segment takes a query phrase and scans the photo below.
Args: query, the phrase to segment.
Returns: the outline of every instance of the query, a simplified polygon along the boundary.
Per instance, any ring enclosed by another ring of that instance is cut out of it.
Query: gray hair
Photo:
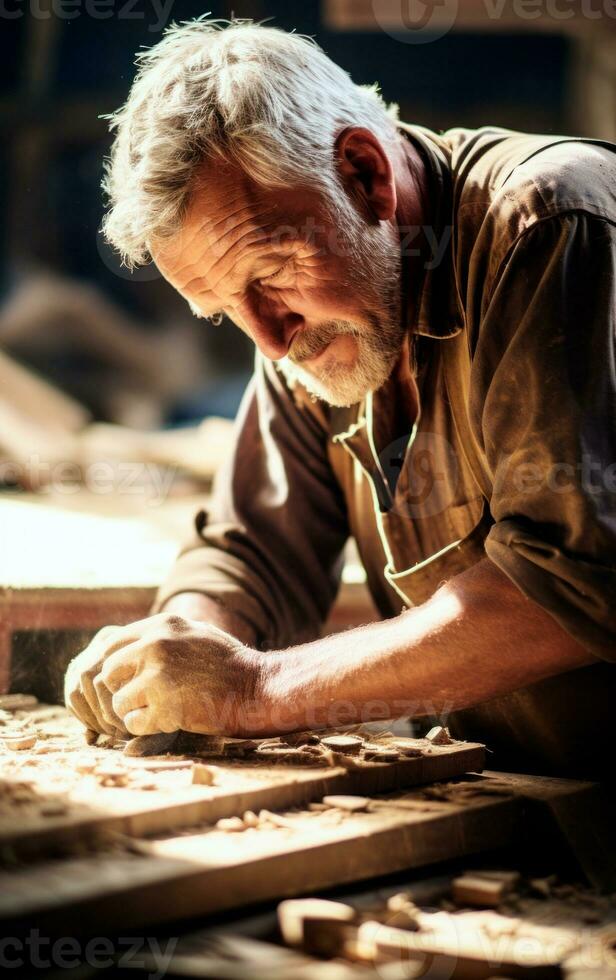
[[[169,27],[159,44],[137,56],[138,71],[125,105],[109,118],[116,135],[106,166],[103,186],[111,206],[103,222],[104,233],[130,267],[149,260],[149,243],[172,235],[181,224],[194,180],[203,163],[220,158],[239,164],[243,171],[259,184],[271,187],[309,186],[322,192],[335,213],[344,211],[343,188],[334,163],[333,148],[337,133],[349,125],[366,126],[386,145],[396,140],[396,106],[387,107],[375,86],[359,86],[309,38],[245,20],[226,22],[203,19]]]

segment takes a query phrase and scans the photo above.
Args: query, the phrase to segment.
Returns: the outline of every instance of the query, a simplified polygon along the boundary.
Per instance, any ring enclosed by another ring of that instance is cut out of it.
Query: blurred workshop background
[[[607,0],[458,0],[320,0],[237,0],[204,4],[198,0],[2,0],[0,15],[0,76],[2,80],[0,163],[2,254],[0,289],[0,350],[49,380],[84,406],[94,419],[144,429],[172,426],[209,416],[232,417],[251,368],[251,345],[238,331],[194,320],[185,305],[150,267],[130,276],[98,234],[103,209],[100,186],[103,158],[110,144],[104,115],[122,104],[132,79],[134,52],[157,41],[168,22],[190,19],[209,10],[214,17],[250,17],[309,34],[360,83],[380,82],[386,100],[399,102],[402,119],[440,130],[455,126],[499,125],[533,131],[566,132],[616,139],[616,7]]]
[[[529,131],[564,132],[616,140],[616,0],[217,0],[0,0],[0,249],[0,689],[27,689],[49,698],[60,696],[61,670],[55,667],[51,687],[40,678],[57,630],[62,664],[97,627],[146,615],[156,585],[164,575],[195,510],[194,497],[203,494],[229,443],[229,428],[251,371],[252,345],[235,327],[198,321],[152,266],[129,274],[98,233],[104,208],[100,188],[103,160],[111,144],[104,116],[124,102],[134,73],[134,53],[157,42],[166,26],[210,12],[212,17],[249,17],[310,35],[359,83],[379,82],[386,100],[398,102],[402,119],[439,130],[492,124]],[[353,607],[347,590],[347,606],[339,615],[341,625],[369,619],[364,592]],[[345,583],[359,583],[362,570],[349,561]],[[36,672],[27,668],[29,654],[37,658]],[[78,631],[66,646],[66,628]]]

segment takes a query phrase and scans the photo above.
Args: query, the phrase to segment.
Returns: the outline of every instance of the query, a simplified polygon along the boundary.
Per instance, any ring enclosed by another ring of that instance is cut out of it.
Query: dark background
[[[152,29],[160,17],[148,0],[139,0],[127,11],[124,0],[109,0],[114,15],[102,20],[89,17],[84,2],[75,0],[70,20],[59,17],[45,5],[52,0],[4,0],[0,22],[1,133],[0,156],[1,232],[0,346],[82,400],[99,417],[131,422],[103,396],[102,387],[114,371],[88,343],[88,329],[66,332],[61,314],[49,329],[10,333],[3,339],[2,310],[20,288],[42,272],[56,274],[67,287],[94,286],[131,319],[144,343],[155,345],[178,329],[191,336],[200,370],[187,379],[185,391],[172,392],[156,418],[144,413],[143,424],[171,424],[212,412],[232,414],[250,368],[251,346],[229,325],[219,328],[191,320],[183,303],[151,268],[130,276],[102,244],[98,233],[103,207],[100,190],[102,160],[110,145],[106,122],[98,117],[119,107],[129,92],[135,51],[156,42],[161,33]],[[169,20],[182,21],[211,11],[212,16],[267,18],[275,25],[313,35],[330,57],[349,71],[357,83],[379,82],[386,100],[399,102],[401,118],[440,130],[459,125],[473,127],[490,124],[535,131],[613,136],[612,110],[596,92],[593,41],[587,38],[588,24],[498,24],[461,24],[431,43],[407,44],[374,25],[354,30],[353,6],[347,3],[340,27],[339,0],[262,0],[229,3],[174,0]],[[591,23],[595,38],[615,25]]]

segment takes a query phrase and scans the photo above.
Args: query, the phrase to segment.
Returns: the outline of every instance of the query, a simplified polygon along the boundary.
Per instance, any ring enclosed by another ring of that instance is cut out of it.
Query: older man
[[[193,536],[158,595],[157,614],[139,623],[104,629],[68,669],[67,702],[87,726],[102,731],[268,733],[399,716],[447,715],[454,732],[486,738],[501,751],[499,761],[571,772],[588,766],[594,747],[608,739],[614,692],[616,561],[616,147],[598,141],[519,134],[495,128],[453,130],[443,135],[400,123],[374,90],[359,87],[306,38],[243,22],[225,27],[201,20],[172,30],[144,56],[127,103],[115,117],[116,138],[107,173],[107,236],[130,264],[152,259],[199,317],[229,317],[258,347],[254,378],[239,413],[234,449],[207,510],[197,514]],[[352,534],[383,621],[328,638],[318,636],[338,586],[343,548]]]

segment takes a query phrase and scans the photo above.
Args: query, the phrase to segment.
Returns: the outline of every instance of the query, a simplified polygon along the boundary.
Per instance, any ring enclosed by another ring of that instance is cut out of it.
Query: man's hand
[[[87,727],[99,732],[121,736],[151,734],[178,730],[222,734],[236,734],[249,725],[248,713],[256,708],[256,681],[259,673],[257,654],[231,635],[216,627],[168,613],[163,613],[123,627],[106,627],[97,634],[87,648],[70,663],[65,680],[65,700],[67,705]]]

